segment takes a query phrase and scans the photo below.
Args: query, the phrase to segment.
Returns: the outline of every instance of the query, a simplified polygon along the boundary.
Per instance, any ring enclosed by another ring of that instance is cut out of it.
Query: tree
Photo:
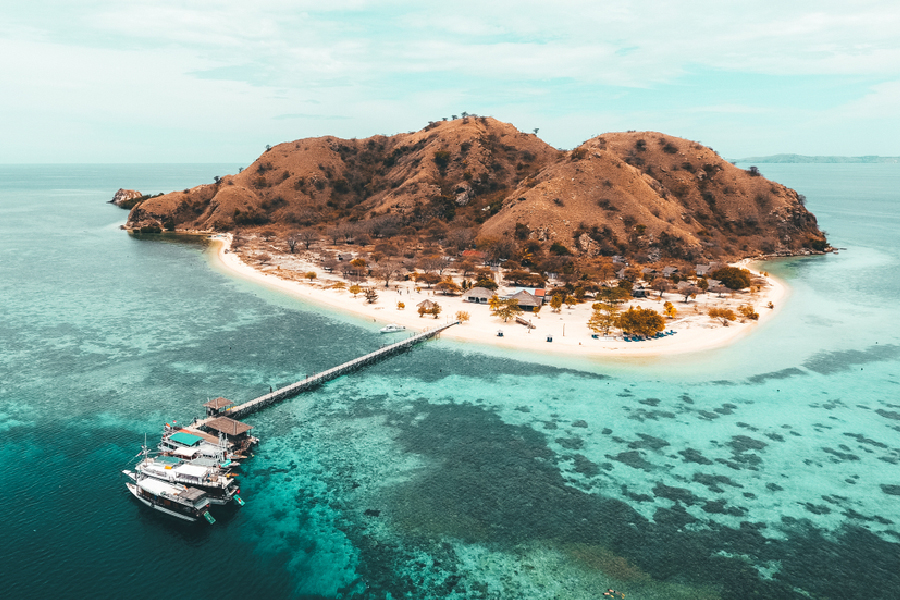
[[[270,237],[271,238],[276,236],[276,232],[272,230],[262,230],[261,234],[263,237],[265,242],[268,242]]]
[[[742,289],[750,286],[751,282],[751,275],[749,271],[745,269],[741,269],[734,267],[723,267],[711,273],[710,276],[714,279],[718,280],[725,286],[731,289],[736,290]]]
[[[539,131],[539,128],[534,128],[533,132],[534,132],[535,135],[537,135]]]
[[[435,287],[440,290],[443,294],[448,295],[453,295],[459,293],[460,289],[460,286],[451,280],[447,279],[439,282]]]
[[[354,297],[358,294],[362,292],[362,287],[357,284],[352,284],[348,289],[348,290]]]
[[[759,314],[754,310],[753,306],[749,304],[746,304],[739,306],[738,310],[744,318],[752,320],[759,320]]]
[[[423,258],[418,262],[418,267],[427,273],[434,272],[441,272],[445,267],[445,261],[439,256],[428,256]]]
[[[315,272],[311,271],[306,273],[305,273],[304,277],[308,280],[312,281],[316,279],[317,278],[317,274]]]
[[[479,279],[474,283],[475,287],[482,287],[491,291],[495,291],[498,287],[497,283],[491,279]]]
[[[551,309],[555,312],[560,312],[561,308],[563,304],[563,296],[560,294],[554,294],[551,299],[550,303]]]
[[[365,260],[361,258],[356,258],[351,260],[349,264],[356,271],[357,277],[365,277],[367,273],[366,266],[367,264]]]
[[[405,309],[405,305],[402,301],[398,301],[397,305],[397,309],[400,310],[401,310]]]
[[[659,298],[662,299],[663,293],[667,291],[670,285],[670,284],[666,279],[662,278],[657,278],[652,282],[651,287],[654,290],[659,292]]]
[[[592,314],[588,322],[588,327],[596,333],[602,333],[607,336],[609,331],[616,323],[618,317],[619,309],[618,305],[609,303],[597,302],[592,307]]]
[[[675,317],[677,313],[677,311],[672,303],[667,300],[664,305],[664,316],[671,319]]]
[[[293,254],[297,241],[297,234],[290,234],[287,239],[287,243],[289,247],[290,253]]]
[[[364,295],[368,304],[374,304],[377,300],[378,296],[377,293],[373,287],[366,287],[364,290]]]
[[[615,274],[615,269],[610,259],[605,258],[600,260],[597,266],[597,273],[600,280],[604,282],[614,278]]]
[[[601,286],[595,295],[604,302],[610,304],[619,304],[631,297],[631,292],[629,288],[617,285],[613,287],[607,286]]]
[[[708,314],[711,318],[717,318],[721,320],[722,324],[727,326],[729,321],[732,321],[736,320],[736,315],[733,310],[729,309],[713,307],[709,309]]]
[[[433,305],[427,312],[432,315],[434,319],[438,319],[438,317],[442,309],[439,304],[435,303]]]
[[[297,234],[307,250],[308,250],[313,243],[317,241],[319,236],[317,231],[310,229],[305,229]]]
[[[684,298],[684,303],[688,302],[689,298],[694,297],[701,291],[700,287],[693,285],[689,285],[681,288],[679,292]]]
[[[456,320],[462,323],[468,322],[470,319],[470,314],[466,311],[456,311],[455,316]]]
[[[327,256],[321,261],[320,265],[325,271],[331,272],[338,267],[339,263],[337,259],[332,256]]]
[[[567,307],[567,308],[571,308],[577,304],[578,300],[576,296],[570,295],[566,295],[565,299],[564,297],[564,302]]]
[[[501,317],[505,323],[511,318],[519,316],[525,311],[518,305],[518,300],[514,299],[508,299],[506,300],[500,300],[496,307],[492,309],[493,316]]]
[[[391,280],[400,273],[403,267],[403,263],[399,260],[387,258],[378,261],[374,272],[377,277],[384,280],[385,289],[387,288]]]
[[[433,285],[441,281],[441,277],[436,273],[417,273],[415,279],[418,282],[422,282],[426,284],[429,288]]]
[[[639,335],[650,336],[656,333],[663,331],[665,327],[665,322],[662,316],[654,310],[650,309],[636,308],[632,306],[626,311],[620,314],[617,320],[616,325],[626,333]]]

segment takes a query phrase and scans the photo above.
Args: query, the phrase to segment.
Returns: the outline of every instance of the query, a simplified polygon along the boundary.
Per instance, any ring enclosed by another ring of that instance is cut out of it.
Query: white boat
[[[134,468],[137,474],[174,484],[180,484],[190,486],[204,491],[208,496],[210,503],[224,505],[233,501],[240,505],[245,504],[239,496],[240,490],[237,482],[232,475],[214,465],[208,466],[183,461],[175,456],[161,456],[153,457],[149,456],[149,452],[145,452],[144,457]]]
[[[177,430],[167,426],[158,445],[159,453],[173,455],[185,459],[207,458],[216,460],[223,468],[227,468],[231,459],[242,455],[235,453],[233,448],[225,441],[220,439],[218,444],[209,442],[200,435],[183,429]]]
[[[153,509],[173,517],[192,522],[202,517],[211,524],[216,521],[209,512],[209,497],[204,491],[183,485],[173,484],[158,479],[143,476],[128,470],[122,471],[132,480],[126,483],[127,489],[143,504]]]
[[[380,330],[380,333],[393,333],[403,331],[407,328],[403,325],[392,323],[386,326]]]

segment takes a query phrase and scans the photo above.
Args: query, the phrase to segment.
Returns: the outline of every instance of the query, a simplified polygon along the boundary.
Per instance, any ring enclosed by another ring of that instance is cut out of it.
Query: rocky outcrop
[[[108,203],[113,204],[121,208],[130,209],[144,196],[137,190],[120,188]]]

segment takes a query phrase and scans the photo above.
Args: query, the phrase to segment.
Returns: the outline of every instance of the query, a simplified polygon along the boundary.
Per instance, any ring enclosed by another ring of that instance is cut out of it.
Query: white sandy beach
[[[642,342],[605,341],[592,338],[587,322],[591,314],[591,301],[555,312],[546,304],[537,316],[526,311],[521,317],[535,324],[534,329],[492,316],[488,306],[465,302],[461,296],[447,296],[422,288],[417,293],[415,281],[393,282],[388,290],[379,284],[377,302],[369,305],[361,293],[355,297],[345,289],[328,288],[329,284],[342,280],[340,275],[324,272],[313,259],[302,254],[278,256],[273,265],[260,269],[250,266],[237,254],[230,251],[231,235],[216,235],[211,238],[218,245],[215,255],[226,269],[247,279],[287,293],[314,304],[372,319],[379,324],[395,323],[403,325],[410,331],[420,331],[454,320],[457,311],[467,311],[470,317],[469,321],[455,326],[442,334],[442,339],[491,345],[540,354],[575,355],[586,357],[646,357],[696,352],[727,345],[753,332],[777,313],[788,292],[786,285],[770,276],[765,277],[767,284],[755,294],[743,293],[720,297],[716,294],[700,294],[686,305],[678,294],[665,294],[662,300],[657,297],[630,300],[623,305],[654,309],[662,313],[662,303],[669,299],[679,312],[673,319],[667,319],[666,331],[673,330],[676,334]],[[759,321],[735,321],[725,326],[705,314],[711,306],[731,308],[750,303],[760,315]],[[419,317],[416,306],[425,299],[437,302],[443,309],[437,321],[431,316]],[[301,277],[311,270],[318,277],[311,282]],[[395,341],[404,334],[384,334]],[[406,304],[403,310],[397,308],[398,301]],[[748,260],[737,265],[748,269]],[[500,293],[513,290],[501,286]],[[749,269],[756,275],[763,276],[760,271]],[[771,301],[775,309],[766,308]]]

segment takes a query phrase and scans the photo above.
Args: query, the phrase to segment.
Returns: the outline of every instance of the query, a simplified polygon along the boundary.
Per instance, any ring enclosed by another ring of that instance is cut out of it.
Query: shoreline
[[[315,266],[303,267],[318,274],[314,282],[285,278],[279,266],[262,270],[249,265],[237,254],[230,252],[231,234],[219,234],[208,237],[215,250],[210,254],[223,269],[242,278],[321,307],[366,320],[370,318],[381,326],[391,323],[403,324],[409,333],[422,331],[455,319],[455,313],[461,310],[469,313],[471,319],[441,334],[441,339],[468,344],[542,355],[577,356],[585,359],[635,357],[653,357],[690,354],[727,346],[754,332],[774,318],[789,294],[788,285],[770,275],[766,276],[767,285],[757,294],[741,293],[724,298],[703,294],[685,305],[677,294],[666,294],[661,301],[658,297],[631,300],[621,305],[652,308],[661,312],[663,301],[671,300],[679,314],[673,319],[666,319],[666,331],[675,330],[677,334],[641,342],[608,341],[593,339],[586,324],[591,313],[591,301],[554,313],[545,305],[537,316],[525,311],[521,317],[535,324],[535,329],[529,330],[513,321],[505,322],[491,315],[488,306],[464,302],[461,296],[444,296],[425,289],[415,292],[416,284],[408,281],[391,283],[396,289],[376,288],[379,296],[376,304],[367,304],[362,295],[353,297],[348,291],[324,288],[322,283],[341,279],[324,273]],[[706,306],[734,306],[744,303],[753,303],[760,316],[759,321],[733,322],[727,327],[700,313]],[[426,298],[436,302],[443,308],[440,318],[418,316],[415,306]],[[763,276],[758,269],[750,266],[754,261],[746,259],[735,265],[751,270],[756,276]],[[385,342],[399,341],[397,334],[385,334]],[[406,305],[402,311],[396,307],[398,300]],[[775,309],[764,308],[771,300]]]

